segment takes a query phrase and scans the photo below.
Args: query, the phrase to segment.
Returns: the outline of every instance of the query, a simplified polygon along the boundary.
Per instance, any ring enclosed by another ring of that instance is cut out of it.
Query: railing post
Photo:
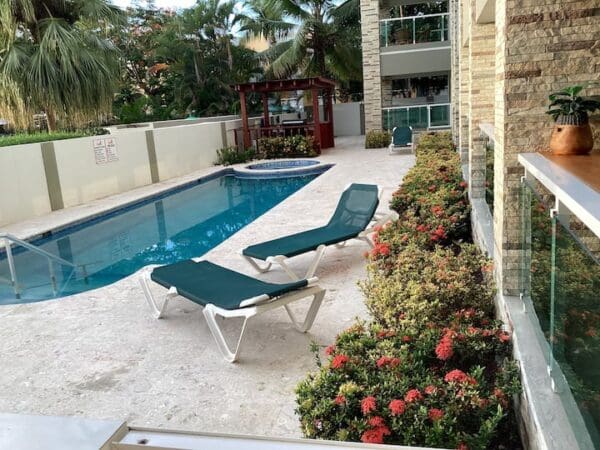
[[[441,18],[441,41],[443,42],[445,40],[444,35],[444,15],[442,15]]]
[[[20,291],[19,289],[17,275],[15,266],[12,252],[11,243],[6,237],[4,240],[7,257],[9,268],[12,286],[15,293],[16,298],[19,299],[20,297]]]
[[[486,165],[486,141],[482,138],[474,138],[472,144],[472,149],[469,153],[469,169],[468,173],[469,177],[468,183],[469,195],[471,199],[485,199]]]
[[[385,47],[388,47],[389,45],[389,36],[388,21],[385,21],[384,24],[385,42]]]
[[[427,105],[427,128],[430,129],[431,127],[431,109],[430,105]]]
[[[414,16],[412,20],[413,24],[412,30],[413,32],[413,44],[416,44],[416,19]]]
[[[53,293],[53,295],[56,296],[58,292],[56,278],[54,270],[53,263],[51,259],[48,259],[49,272]]]

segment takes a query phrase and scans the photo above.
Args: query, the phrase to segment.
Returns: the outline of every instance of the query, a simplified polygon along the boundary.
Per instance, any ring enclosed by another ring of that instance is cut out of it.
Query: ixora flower
[[[453,347],[453,339],[447,333],[440,341],[436,347],[435,352],[438,359],[445,361],[451,358],[454,354]]]
[[[397,367],[401,362],[400,358],[394,357],[382,356],[377,360],[376,364],[378,368],[381,368],[387,366],[393,367]]]
[[[375,416],[371,418],[370,418],[368,422],[370,426],[375,427],[381,427],[386,426],[384,419],[380,416]]]
[[[428,395],[432,395],[436,393],[437,393],[437,387],[436,387],[432,385],[427,385],[429,386],[425,387],[424,392]]]
[[[343,354],[339,354],[334,357],[331,363],[331,367],[335,369],[338,369],[343,367],[349,360],[348,356],[347,356]]]
[[[500,332],[498,336],[499,340],[504,343],[511,341],[509,340],[511,339],[509,334],[505,332]]]
[[[327,356],[331,356],[335,351],[336,350],[336,346],[332,344],[332,345],[327,346],[324,352]]]
[[[444,414],[444,413],[441,409],[435,408],[430,408],[428,412],[428,417],[433,421],[437,421],[443,418]]]
[[[342,405],[346,403],[346,399],[345,396],[341,395],[337,395],[334,400],[334,403],[337,405]]]
[[[396,416],[401,415],[405,412],[406,405],[404,401],[398,399],[394,399],[389,403],[388,407],[392,415],[392,416]]]
[[[406,394],[404,399],[407,403],[411,403],[416,402],[423,399],[423,397],[421,393],[418,389],[410,389]]]
[[[384,437],[392,434],[387,426],[381,426],[365,431],[361,437],[361,441],[365,443],[369,443],[380,444],[384,442]]]
[[[377,406],[375,397],[371,396],[368,396],[361,401],[361,411],[366,415],[375,410]]]
[[[458,447],[457,445],[457,450],[469,450],[468,446],[464,443],[459,443]]]
[[[446,374],[444,380],[449,383],[453,382],[461,384],[466,383],[472,385],[477,385],[477,381],[472,377],[469,376],[460,370],[456,369]]]

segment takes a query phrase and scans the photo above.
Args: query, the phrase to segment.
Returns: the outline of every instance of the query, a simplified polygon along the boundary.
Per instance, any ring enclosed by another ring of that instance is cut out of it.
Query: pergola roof
[[[250,83],[236,84],[234,87],[237,92],[257,92],[261,93],[316,89],[335,89],[335,82],[326,78],[320,77],[314,77],[312,78],[277,80],[266,81]]]

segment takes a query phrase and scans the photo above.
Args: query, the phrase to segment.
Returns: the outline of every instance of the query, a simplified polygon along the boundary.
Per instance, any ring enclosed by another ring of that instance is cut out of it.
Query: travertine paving
[[[357,283],[365,275],[364,244],[355,240],[345,248],[328,250],[317,274],[328,293],[312,330],[306,334],[296,333],[283,311],[274,311],[258,317],[250,322],[245,349],[240,364],[228,364],[221,357],[205,322],[200,307],[182,299],[175,300],[166,319],[157,321],[151,317],[135,275],[110,286],[63,299],[33,304],[0,307],[0,408],[1,412],[84,416],[89,418],[126,420],[130,425],[213,432],[223,432],[291,437],[301,436],[294,410],[294,387],[315,365],[309,347],[311,340],[326,346],[357,317],[367,317]],[[366,150],[362,148],[363,138],[340,138],[335,150],[328,150],[319,160],[336,163],[334,167],[207,254],[206,258],[231,268],[255,275],[237,252],[246,245],[323,224],[328,220],[344,187],[351,182],[377,183],[385,189],[381,209],[386,211],[390,196],[414,161],[413,156],[389,155],[387,150]],[[278,268],[262,278],[287,282],[285,274]],[[302,256],[291,261],[292,268],[305,269],[309,258]],[[100,202],[105,207],[111,201],[123,201],[123,195],[115,200],[107,199]],[[233,332],[237,323],[226,322],[226,329]],[[86,214],[86,207],[65,214]],[[52,220],[65,220],[55,214]],[[36,227],[30,223],[28,233]],[[137,196],[149,191],[141,189]]]

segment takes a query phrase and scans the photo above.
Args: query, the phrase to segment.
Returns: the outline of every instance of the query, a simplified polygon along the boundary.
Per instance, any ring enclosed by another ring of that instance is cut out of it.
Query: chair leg
[[[163,304],[159,307],[155,299],[149,286],[150,273],[148,272],[141,275],[139,279],[140,284],[147,302],[151,310],[151,313],[154,318],[159,319],[163,318],[165,315],[169,301],[173,297],[177,296],[177,292],[175,288],[170,288],[168,292],[165,297]]]
[[[248,256],[242,254],[243,258],[247,260],[253,267],[257,272],[261,273],[265,273],[271,269],[272,264],[270,261],[266,266],[262,267],[252,258]]]
[[[228,362],[232,363],[237,361],[243,344],[243,339],[246,329],[249,317],[244,317],[244,321],[241,330],[235,349],[232,351],[228,345],[221,329],[216,319],[218,314],[215,308],[211,303],[205,306],[203,311],[206,321],[219,349],[224,357]]]
[[[297,319],[291,310],[288,304],[284,305],[287,313],[290,319],[297,330],[303,333],[307,332],[312,326],[322,303],[326,291],[323,289],[313,295],[313,299],[304,320],[301,324]]]

